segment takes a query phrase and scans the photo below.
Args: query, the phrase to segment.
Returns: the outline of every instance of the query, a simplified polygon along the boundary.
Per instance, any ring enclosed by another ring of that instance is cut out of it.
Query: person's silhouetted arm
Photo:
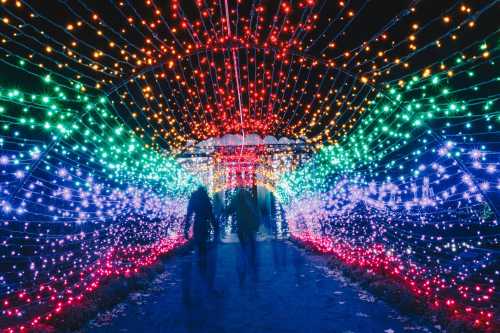
[[[212,218],[210,219],[212,222],[212,228],[214,228],[214,230],[215,240],[219,240],[220,236],[220,232],[219,223],[218,219],[215,218],[214,214],[212,214]]]
[[[193,197],[191,197],[188,204],[187,212],[186,217],[184,223],[184,236],[187,240],[189,236],[190,223],[194,212],[194,208]]]
[[[214,235],[216,240],[218,240],[220,235],[219,232],[219,225],[218,221],[213,213],[213,207],[211,203],[210,204],[210,217],[209,219],[212,227],[214,231]]]

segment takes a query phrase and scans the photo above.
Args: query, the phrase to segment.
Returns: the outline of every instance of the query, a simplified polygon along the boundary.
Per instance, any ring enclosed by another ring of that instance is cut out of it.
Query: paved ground
[[[342,277],[339,273],[326,267],[324,259],[306,252],[285,241],[265,241],[257,243],[256,261],[243,264],[239,243],[223,244],[211,249],[207,257],[200,261],[194,252],[171,258],[166,264],[166,272],[159,275],[149,289],[138,293],[131,294],[128,300],[111,310],[101,314],[85,328],[83,332],[109,333],[118,332],[167,332],[172,333],[195,332],[205,333],[288,332],[340,333],[345,332],[436,332],[434,327],[400,315],[394,310]]]

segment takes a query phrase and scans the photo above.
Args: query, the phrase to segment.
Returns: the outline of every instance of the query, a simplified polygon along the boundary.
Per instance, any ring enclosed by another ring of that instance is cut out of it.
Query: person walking
[[[219,233],[218,224],[214,216],[211,202],[206,189],[204,187],[200,186],[191,196],[188,204],[186,217],[184,225],[184,236],[187,240],[189,237],[189,230],[191,226],[191,222],[194,214],[193,231],[193,239],[196,247],[200,254],[204,254],[207,249],[207,244],[210,233],[210,227],[212,227],[216,238],[217,238]]]
[[[227,213],[234,214],[236,221],[238,238],[240,242],[241,248],[240,273],[240,282],[243,283],[249,267],[253,274],[255,279],[257,274],[256,251],[256,235],[260,225],[260,213],[252,196],[247,190],[238,188],[227,209]]]
[[[191,196],[188,204],[186,218],[184,225],[184,237],[189,240],[189,230],[191,226],[191,220],[195,220],[192,222],[193,228],[193,240],[197,256],[197,260],[198,272],[200,276],[205,282],[210,292],[215,292],[214,285],[216,271],[217,251],[216,246],[208,250],[208,242],[210,234],[210,227],[212,227],[215,235],[215,240],[218,241],[219,233],[219,226],[214,216],[211,202],[206,189],[200,186]],[[187,280],[186,283],[190,285],[191,275],[190,265],[186,271],[185,276]]]

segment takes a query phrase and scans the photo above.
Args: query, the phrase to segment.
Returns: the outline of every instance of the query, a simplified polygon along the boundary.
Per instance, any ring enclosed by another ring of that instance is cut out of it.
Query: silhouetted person
[[[215,274],[216,256],[217,256],[215,247],[208,252],[207,245],[210,234],[210,227],[213,228],[216,240],[219,234],[218,224],[214,217],[209,196],[205,188],[200,186],[196,191],[192,193],[191,197],[188,204],[186,219],[184,227],[184,236],[188,240],[189,230],[194,215],[193,230],[193,239],[198,259],[198,267],[201,277],[205,279],[209,289],[213,289]]]
[[[189,229],[191,225],[191,220],[194,214],[193,231],[193,239],[198,250],[202,254],[206,253],[207,243],[210,233],[210,226],[212,226],[216,239],[218,236],[218,225],[213,214],[211,201],[205,188],[201,186],[192,194],[188,204],[186,219],[184,227],[184,235],[187,240],[188,237]]]
[[[237,233],[240,243],[242,251],[242,265],[241,278],[243,281],[248,265],[252,269],[254,274],[256,275],[256,234],[259,228],[260,222],[260,213],[254,200],[249,192],[243,189],[238,189],[231,201],[227,211],[235,215],[237,228]]]

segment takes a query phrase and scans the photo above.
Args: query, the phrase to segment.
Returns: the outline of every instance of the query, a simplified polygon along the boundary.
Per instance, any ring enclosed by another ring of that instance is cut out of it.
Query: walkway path
[[[326,333],[359,332],[437,332],[433,326],[426,327],[401,315],[344,278],[337,272],[327,268],[324,258],[310,254],[287,242],[267,241],[258,243],[256,266],[243,270],[239,264],[240,248],[237,243],[219,245],[216,251],[212,249],[208,260],[200,265],[194,252],[170,259],[166,264],[166,271],[157,277],[149,289],[138,293],[131,294],[128,300],[105,313],[89,324],[83,332],[101,333],[128,332],[158,332],[180,333],[189,332],[218,333],[277,332],[281,333],[296,332]],[[212,272],[215,279],[213,288],[209,288]]]

